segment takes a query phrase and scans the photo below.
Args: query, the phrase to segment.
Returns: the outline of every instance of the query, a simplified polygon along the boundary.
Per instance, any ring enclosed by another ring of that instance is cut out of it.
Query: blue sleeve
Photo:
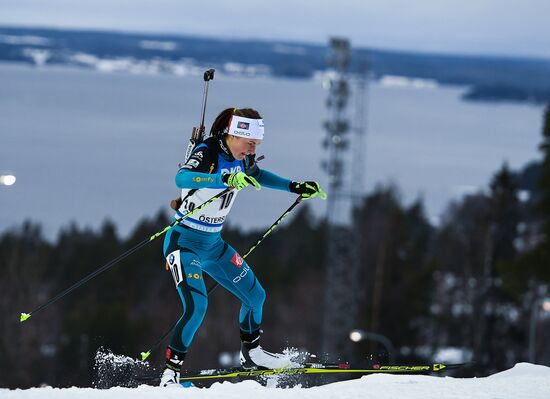
[[[263,186],[274,189],[285,191],[290,191],[289,187],[291,180],[281,177],[267,170],[263,169],[257,168],[257,172],[250,176],[252,176]]]
[[[221,177],[222,177],[221,173],[215,174],[196,172],[191,171],[188,169],[180,169],[176,175],[175,180],[177,187],[182,188],[196,189],[201,188],[212,188],[217,187],[224,186]]]

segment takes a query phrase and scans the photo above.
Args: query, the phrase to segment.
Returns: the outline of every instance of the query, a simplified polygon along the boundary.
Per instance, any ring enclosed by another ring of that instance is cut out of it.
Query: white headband
[[[228,133],[234,136],[245,138],[256,139],[263,139],[264,133],[264,124],[263,119],[252,119],[239,116],[233,115],[230,120],[229,129]]]

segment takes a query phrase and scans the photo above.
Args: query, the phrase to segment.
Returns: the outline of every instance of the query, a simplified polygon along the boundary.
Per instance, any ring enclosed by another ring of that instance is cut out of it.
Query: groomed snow
[[[73,388],[61,389],[48,387],[23,390],[14,390],[0,389],[0,399],[34,399],[71,398],[84,399],[107,398],[128,399],[171,398],[216,399],[220,398],[235,399],[269,398],[286,399],[316,399],[363,398],[384,399],[388,398],[403,399],[426,399],[430,398],[445,399],[550,399],[550,368],[521,362],[511,369],[485,378],[458,378],[429,376],[377,375],[365,376],[360,379],[311,388],[297,388],[285,389],[265,387],[253,381],[247,381],[235,384],[227,382],[214,384],[209,389],[191,388],[177,388],[167,389],[145,386],[132,389],[128,388],[113,388],[106,390],[100,390],[88,388]]]

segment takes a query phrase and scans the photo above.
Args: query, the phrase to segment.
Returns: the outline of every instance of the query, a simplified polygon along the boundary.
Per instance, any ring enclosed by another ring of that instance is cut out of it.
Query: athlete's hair
[[[249,108],[227,108],[221,112],[216,118],[212,125],[210,132],[210,136],[220,137],[227,133],[229,127],[229,123],[232,115],[245,117],[252,119],[262,119],[259,113],[255,109]]]

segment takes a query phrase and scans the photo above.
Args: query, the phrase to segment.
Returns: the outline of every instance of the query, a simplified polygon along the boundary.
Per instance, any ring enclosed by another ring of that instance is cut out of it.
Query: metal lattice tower
[[[328,154],[328,159],[323,162],[323,166],[329,178],[327,213],[328,230],[326,247],[324,315],[323,322],[323,352],[329,359],[348,358],[351,354],[352,344],[349,338],[350,331],[356,327],[359,267],[357,244],[357,239],[352,221],[352,211],[355,199],[354,180],[362,180],[362,170],[356,170],[358,162],[357,155],[361,157],[361,148],[358,152],[351,150],[359,143],[354,143],[352,132],[357,132],[357,127],[352,128],[347,115],[347,107],[351,92],[348,71],[350,60],[350,46],[348,40],[332,38],[328,61],[329,67],[328,78],[324,83],[329,92],[327,100],[328,119],[324,123],[326,135],[322,143]]]

